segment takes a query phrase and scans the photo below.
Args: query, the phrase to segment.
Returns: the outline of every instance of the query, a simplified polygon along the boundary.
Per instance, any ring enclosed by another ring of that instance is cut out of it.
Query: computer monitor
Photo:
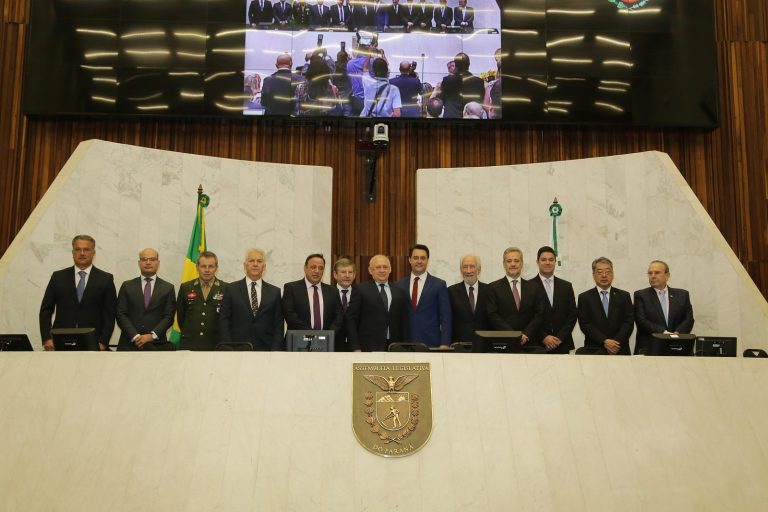
[[[521,341],[522,331],[474,331],[479,338],[473,345],[473,352],[498,353],[520,353],[522,350]]]
[[[719,337],[701,336],[696,338],[695,351],[695,356],[712,357],[737,357],[737,337]]]
[[[288,330],[286,334],[286,350],[290,352],[333,352],[334,348],[335,332],[328,330]]]
[[[96,333],[94,328],[57,328],[51,329],[51,333],[54,345],[55,351],[98,351],[99,347]]]
[[[32,351],[34,350],[26,334],[0,334],[0,351]]]
[[[696,336],[692,334],[675,334],[653,333],[653,338],[647,342],[644,355],[649,356],[693,356],[693,351],[694,343]]]

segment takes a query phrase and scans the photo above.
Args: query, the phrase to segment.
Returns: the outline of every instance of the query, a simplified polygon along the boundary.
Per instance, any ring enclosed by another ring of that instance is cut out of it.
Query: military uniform
[[[180,287],[177,302],[177,318],[181,331],[180,350],[214,350],[219,340],[218,320],[220,307],[223,300],[226,283],[218,279],[214,279],[213,283],[206,299],[203,294],[201,282],[198,278],[185,282]]]

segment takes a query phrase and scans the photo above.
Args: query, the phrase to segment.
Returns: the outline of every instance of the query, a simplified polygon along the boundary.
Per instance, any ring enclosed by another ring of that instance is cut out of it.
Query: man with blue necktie
[[[632,302],[629,293],[625,291],[612,286],[614,274],[612,261],[605,257],[599,257],[592,262],[592,273],[596,286],[580,294],[578,298],[578,323],[585,336],[585,347],[600,354],[617,355],[630,355],[629,340],[634,327],[634,320]]]
[[[643,353],[648,343],[652,338],[653,333],[690,334],[694,324],[693,311],[687,290],[667,287],[667,283],[670,277],[669,266],[664,261],[655,260],[650,263],[647,273],[650,287],[634,292],[634,310],[637,332],[634,353],[639,354]]]

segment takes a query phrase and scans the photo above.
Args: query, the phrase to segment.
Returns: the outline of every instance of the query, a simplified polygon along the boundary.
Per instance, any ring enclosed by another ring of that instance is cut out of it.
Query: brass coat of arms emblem
[[[353,410],[352,419],[355,436],[362,446],[372,453],[385,457],[402,457],[414,453],[424,446],[430,437],[432,428],[432,414],[430,368],[430,363],[353,363]]]

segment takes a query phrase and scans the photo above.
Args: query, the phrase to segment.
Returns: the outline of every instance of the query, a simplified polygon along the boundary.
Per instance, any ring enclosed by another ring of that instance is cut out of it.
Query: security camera
[[[388,127],[385,123],[376,123],[373,128],[372,143],[378,147],[387,147],[389,142]]]

